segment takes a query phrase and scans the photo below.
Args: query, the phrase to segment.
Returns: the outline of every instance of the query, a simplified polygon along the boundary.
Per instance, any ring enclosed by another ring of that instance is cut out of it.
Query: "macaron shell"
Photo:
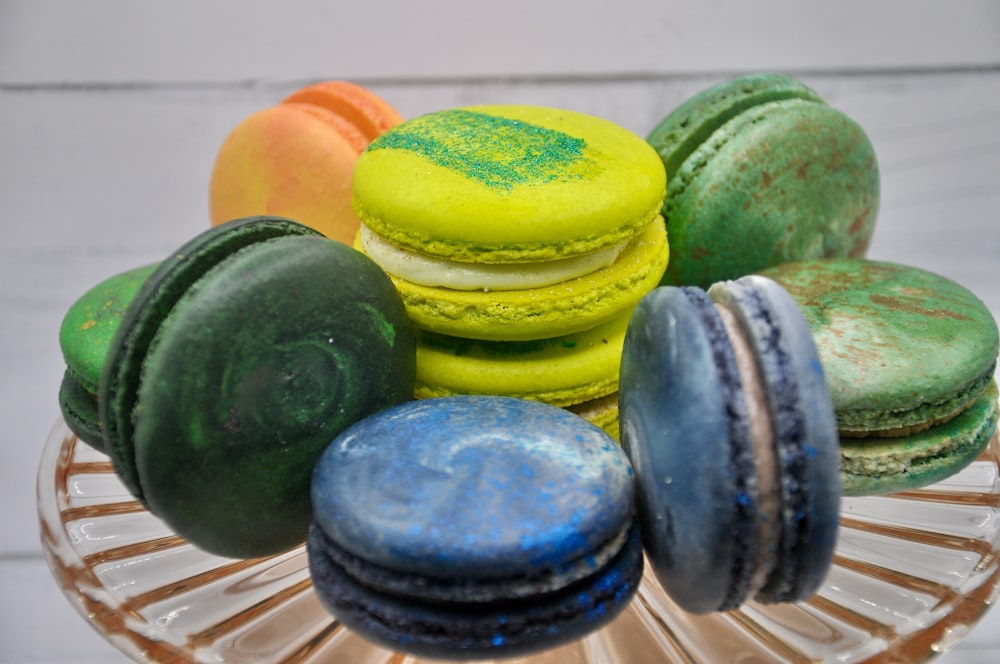
[[[738,554],[732,534],[739,526],[735,504],[737,479],[729,460],[731,455],[725,387],[715,367],[714,351],[699,311],[680,288],[658,288],[647,295],[635,310],[626,336],[621,367],[620,399],[621,441],[636,473],[636,503],[648,561],[675,601],[687,611],[702,613],[718,610],[728,595],[731,580],[730,571]]]
[[[358,130],[369,142],[390,128],[402,122],[403,118],[398,111],[380,97],[364,87],[345,81],[323,81],[297,90],[283,100],[282,104],[304,104],[323,109],[341,116]]]
[[[64,421],[73,433],[81,440],[99,451],[104,452],[103,432],[100,424],[96,396],[84,388],[69,371],[65,371],[60,388],[59,397],[60,408]]]
[[[330,125],[329,118],[319,117],[292,104],[281,104],[256,112],[242,121],[224,141],[216,157],[209,184],[210,218],[214,225],[252,215],[279,215],[294,219],[315,229],[328,237],[348,244],[352,242],[360,223],[351,206],[353,170],[361,148]]]
[[[657,151],[664,163],[669,181],[688,156],[716,130],[743,111],[764,103],[785,99],[804,99],[825,104],[817,93],[795,79],[780,74],[764,73],[744,76],[728,80],[704,90],[682,104],[669,114],[650,134],[647,140]]]
[[[310,519],[309,484],[314,461],[337,433],[364,416],[411,398],[414,372],[412,332],[398,297],[380,269],[351,248],[320,237],[281,236],[231,253],[191,284],[159,327],[145,355],[135,404],[134,449],[136,470],[148,508],[178,533],[209,552],[236,557],[252,557],[284,550],[304,540]]]
[[[887,262],[840,259],[797,263],[776,267],[762,273],[782,284],[796,300],[810,326],[823,363],[840,428],[857,432],[874,431],[916,425],[933,421],[970,402],[990,380],[1000,344],[996,323],[987,307],[968,289],[946,278],[920,269]]]
[[[469,396],[411,402],[359,422],[339,436],[321,455],[314,470],[312,497],[316,523],[338,546],[369,563],[401,573],[466,581],[521,579],[554,574],[587,561],[592,553],[622,533],[631,520],[633,493],[632,468],[619,446],[599,429],[565,410],[534,402],[501,397]]]
[[[721,282],[708,289],[709,298],[733,310],[747,333],[767,386],[780,471],[782,501],[783,535],[779,561],[772,578],[754,598],[765,603],[796,601],[811,596],[821,585],[830,566],[838,532],[840,499],[839,444],[835,415],[823,368],[808,325],[796,303],[779,284],[762,276],[752,275],[733,282]]]
[[[369,228],[399,247],[455,260],[493,262],[532,262],[578,255],[615,245],[632,237],[659,215],[666,185],[664,168],[654,150],[641,138],[608,121],[571,111],[514,105],[508,106],[481,106],[443,111],[411,119],[376,139],[360,157],[354,175],[354,207]]]
[[[294,103],[286,101],[282,103],[283,108],[295,110],[319,120],[328,126],[330,130],[339,134],[359,155],[371,141],[357,126],[342,116],[332,111],[322,107],[306,103]]]
[[[904,438],[841,439],[843,491],[846,496],[881,495],[920,488],[948,478],[975,460],[985,448],[996,431],[997,419],[997,386],[993,383],[970,407],[950,421]]]
[[[664,215],[674,255],[662,283],[707,286],[717,281],[737,278],[784,262],[816,258],[865,255],[874,228],[879,198],[879,177],[875,152],[860,126],[842,113],[823,104],[796,99],[758,104],[725,124],[687,158],[669,183]]]
[[[422,331],[418,333],[416,398],[440,397],[458,394],[486,394],[533,399],[560,406],[576,404],[610,394],[617,390],[620,356],[630,312],[589,330],[553,338],[526,341],[492,342],[445,336]]]
[[[551,338],[591,328],[631,310],[647,291],[656,286],[669,260],[668,244],[663,225],[657,221],[648,225],[614,264],[596,272],[555,285],[512,291],[462,291],[422,286],[391,276],[413,321],[420,328],[450,336],[499,341],[510,341]]]
[[[64,359],[70,372],[83,388],[92,393],[97,391],[106,353],[117,330],[123,314],[146,280],[157,266],[153,264],[136,268],[111,276],[91,288],[72,304],[63,319],[59,333],[59,341]]]
[[[612,621],[628,606],[640,584],[643,566],[641,539],[636,528],[632,529],[621,552],[592,579],[573,587],[572,591],[543,595],[521,603],[509,602],[474,608],[464,604],[453,605],[437,602],[417,602],[374,591],[347,575],[325,554],[323,538],[317,526],[310,531],[308,544],[310,573],[314,589],[323,605],[344,625],[386,648],[441,659],[475,659],[509,657],[529,654],[576,640]]]

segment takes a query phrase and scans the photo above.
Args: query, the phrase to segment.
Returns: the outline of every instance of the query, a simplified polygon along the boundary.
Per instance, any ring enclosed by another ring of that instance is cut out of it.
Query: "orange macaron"
[[[236,218],[266,214],[292,218],[334,239],[347,243],[353,242],[360,223],[351,206],[353,169],[358,156],[372,140],[389,128],[401,123],[403,118],[391,105],[368,89],[346,81],[326,81],[307,86],[293,93],[276,105],[254,113],[237,125],[220,147],[211,175],[209,196],[211,224],[217,225]]]

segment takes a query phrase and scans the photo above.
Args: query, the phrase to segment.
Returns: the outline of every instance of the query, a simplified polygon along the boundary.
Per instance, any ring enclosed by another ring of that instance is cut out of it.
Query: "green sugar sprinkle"
[[[597,172],[597,164],[585,155],[586,141],[555,130],[512,119],[461,109],[454,109],[418,117],[382,135],[369,145],[368,150],[389,149],[410,150],[438,165],[479,181],[489,187],[509,192],[517,185],[539,185],[557,181],[581,180]]]
[[[395,347],[396,329],[387,319],[382,311],[375,307],[367,303],[359,303],[360,307],[366,311],[370,317],[371,321],[379,332],[390,348]]]

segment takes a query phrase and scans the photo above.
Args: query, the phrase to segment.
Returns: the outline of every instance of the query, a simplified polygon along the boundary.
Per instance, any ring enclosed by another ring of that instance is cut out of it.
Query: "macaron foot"
[[[64,374],[59,393],[60,409],[64,420],[69,429],[81,440],[102,453],[105,451],[103,436],[103,429],[100,425],[96,395],[86,390],[68,369]]]
[[[922,488],[943,480],[955,474],[970,464],[980,455],[996,432],[998,419],[997,388],[993,383],[971,406],[949,421],[901,438],[841,438],[841,460],[843,493],[848,496],[883,495]]]

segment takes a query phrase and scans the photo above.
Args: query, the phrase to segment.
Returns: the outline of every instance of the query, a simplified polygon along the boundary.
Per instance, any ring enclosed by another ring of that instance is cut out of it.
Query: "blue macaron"
[[[634,313],[624,343],[621,373],[620,402],[622,444],[636,469],[637,507],[649,562],[665,590],[681,608],[694,613],[730,610],[752,598],[763,603],[799,601],[815,593],[830,567],[837,535],[840,492],[837,428],[832,403],[809,328],[794,302],[778,284],[757,275],[713,285],[707,292],[693,287],[661,287],[647,294]]]
[[[534,402],[502,397],[460,396],[409,402],[363,420],[338,436],[322,455],[314,471],[312,487],[314,522],[307,545],[313,584],[322,602],[339,621],[375,642],[394,649],[437,658],[503,657],[532,652],[577,639],[612,620],[627,604],[639,585],[643,564],[640,538],[633,513],[634,479],[630,462],[618,445],[599,428],[562,409]]]

